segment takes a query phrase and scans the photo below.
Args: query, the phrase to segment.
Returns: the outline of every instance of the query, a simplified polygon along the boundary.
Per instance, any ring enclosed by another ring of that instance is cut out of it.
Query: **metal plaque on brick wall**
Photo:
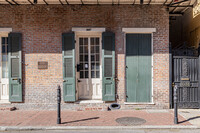
[[[39,61],[38,64],[38,69],[48,69],[48,62],[44,61]]]

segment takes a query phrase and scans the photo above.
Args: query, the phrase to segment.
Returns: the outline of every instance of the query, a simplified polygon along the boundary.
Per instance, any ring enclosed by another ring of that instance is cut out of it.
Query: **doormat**
[[[135,117],[120,117],[122,118],[118,118],[117,117],[116,122],[125,126],[127,126],[140,125],[146,123],[146,120],[141,118]]]

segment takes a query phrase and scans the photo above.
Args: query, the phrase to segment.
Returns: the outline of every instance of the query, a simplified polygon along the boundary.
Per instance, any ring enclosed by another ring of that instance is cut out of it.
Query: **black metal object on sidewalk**
[[[60,107],[61,99],[61,89],[60,85],[58,85],[57,94],[57,124],[61,124],[61,108],[60,110],[61,106]]]
[[[177,88],[178,90],[177,85],[175,85],[174,88],[174,124],[178,124],[178,108],[177,107],[178,99]]]

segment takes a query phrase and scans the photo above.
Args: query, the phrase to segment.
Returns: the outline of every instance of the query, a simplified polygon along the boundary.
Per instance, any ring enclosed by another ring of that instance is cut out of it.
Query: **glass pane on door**
[[[2,37],[1,40],[2,38],[1,42],[2,40],[1,49],[1,53],[2,57],[1,55],[2,65],[2,78],[8,78],[8,37]]]
[[[100,68],[99,70],[100,66],[100,51],[99,38],[97,37],[94,37],[90,38],[91,43],[90,47],[91,51],[90,57],[91,55],[91,63],[90,61],[91,65],[91,78],[100,78]]]
[[[88,73],[89,69],[89,62],[87,61],[89,61],[88,57],[89,59],[88,54],[88,38],[79,38],[79,51],[80,67],[80,77],[81,79],[85,78],[89,78],[89,71]]]

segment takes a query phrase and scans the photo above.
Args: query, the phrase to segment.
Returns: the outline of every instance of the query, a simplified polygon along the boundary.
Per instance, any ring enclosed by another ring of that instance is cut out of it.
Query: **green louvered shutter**
[[[63,33],[62,36],[62,46],[63,64],[63,95],[64,101],[68,102],[72,102],[76,100],[76,95],[75,97],[76,92],[75,71],[75,46],[74,33]]]
[[[22,38],[22,34],[20,33],[11,33],[9,34],[8,49],[8,53],[9,61],[8,59],[9,71],[9,101],[12,102],[22,102],[22,79],[21,64],[21,50]]]
[[[102,64],[103,68],[102,75],[102,93],[103,101],[115,101],[115,37],[114,33],[108,32],[104,32],[102,35]]]

